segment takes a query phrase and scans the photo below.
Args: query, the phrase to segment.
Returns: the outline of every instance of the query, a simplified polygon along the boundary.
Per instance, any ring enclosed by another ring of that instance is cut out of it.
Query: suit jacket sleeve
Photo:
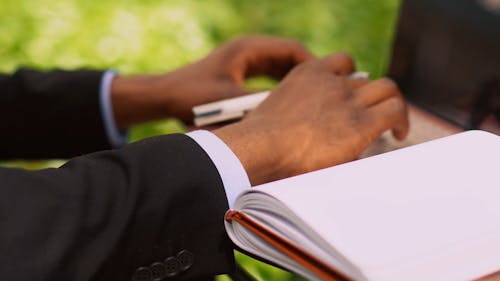
[[[0,159],[13,158],[68,158],[86,153],[110,148],[104,129],[100,111],[99,90],[102,72],[96,71],[63,71],[41,72],[24,69],[20,69],[12,75],[0,75]]]
[[[99,152],[75,158],[60,168],[35,171],[0,168],[0,276],[6,280],[153,280],[153,277],[164,276],[162,269],[170,270],[171,280],[189,280],[228,272],[234,265],[231,245],[225,233],[223,221],[228,205],[222,182],[216,168],[204,151],[190,138],[184,135],[172,135],[151,138],[131,144],[119,150]],[[166,261],[176,261],[168,268],[160,266]],[[178,257],[183,253],[190,253],[187,260]]]

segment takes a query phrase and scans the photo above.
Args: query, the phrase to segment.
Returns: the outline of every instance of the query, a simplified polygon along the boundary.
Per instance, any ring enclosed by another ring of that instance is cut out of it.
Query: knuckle
[[[349,53],[345,52],[338,52],[340,53],[335,53],[332,57],[332,61],[336,64],[340,66],[348,66],[349,68],[353,68],[354,66],[354,61],[352,57]]]
[[[353,59],[351,55],[347,52],[338,52],[333,55],[334,58],[338,60],[343,62],[352,63],[353,61]]]
[[[343,52],[338,52],[340,53],[335,53],[324,58],[323,60],[323,64],[328,68],[335,72],[337,74],[348,74],[346,73],[352,71],[355,69],[354,62],[352,58],[349,53]]]
[[[292,70],[293,73],[298,73],[302,74],[308,72],[315,67],[316,63],[315,61],[306,61],[294,67]]]
[[[389,91],[395,94],[400,95],[400,93],[399,89],[397,85],[392,79],[385,77],[380,79],[379,78],[379,83]]]
[[[301,64],[293,68],[287,76],[296,77],[307,75],[308,71],[309,73],[309,68],[305,65]]]
[[[239,35],[228,41],[227,44],[228,45],[232,48],[241,48],[247,45],[252,44],[258,39],[255,35]]]
[[[232,54],[236,52],[240,47],[238,46],[242,45],[241,40],[242,40],[241,37],[237,37],[230,40],[221,45],[217,50],[219,50],[219,52]]]
[[[406,106],[404,101],[402,98],[396,97],[394,97],[388,100],[388,106],[390,111],[397,113],[403,113],[407,110],[405,110]]]

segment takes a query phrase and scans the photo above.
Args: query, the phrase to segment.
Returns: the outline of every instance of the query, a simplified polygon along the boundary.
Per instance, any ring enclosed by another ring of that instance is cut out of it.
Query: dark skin
[[[212,131],[230,147],[242,163],[253,185],[259,184],[354,160],[384,131],[391,130],[396,138],[403,139],[408,131],[407,111],[403,98],[395,83],[386,78],[371,82],[348,79],[347,75],[355,70],[353,60],[346,54],[338,54],[315,60],[310,52],[296,41],[266,36],[247,36],[225,43],[200,61],[166,74],[116,77],[112,85],[112,100],[117,123],[120,128],[126,128],[132,124],[153,119],[173,116],[188,122],[192,121],[191,108],[196,105],[244,94],[243,84],[246,78],[257,75],[265,75],[278,79],[285,77],[264,102],[241,121]]]
[[[222,99],[238,96],[249,93],[242,88],[246,78],[261,75],[267,75],[278,80],[282,78],[295,66],[305,61],[313,58],[312,54],[298,42],[293,40],[266,36],[245,36],[225,43],[204,58],[194,63],[165,74],[153,75],[143,75],[124,77],[117,77],[113,80],[111,93],[117,126],[122,129],[134,124],[154,119],[170,117],[176,117],[187,123],[192,123],[193,116],[191,110],[193,106]]]
[[[242,121],[213,131],[218,136],[230,147],[240,160],[245,168],[252,184],[255,185],[323,168],[354,160],[378,137],[386,130],[392,130],[395,137],[400,140],[406,137],[409,127],[405,103],[395,83],[386,78],[370,82],[351,81],[346,75],[354,70],[354,64],[347,54],[337,54],[322,59],[312,60],[297,67],[285,78],[265,101]]]

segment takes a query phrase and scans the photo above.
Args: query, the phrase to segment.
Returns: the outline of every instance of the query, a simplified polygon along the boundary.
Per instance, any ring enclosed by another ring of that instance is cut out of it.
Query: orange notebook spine
[[[287,255],[298,263],[308,269],[323,280],[334,281],[348,281],[352,280],[340,272],[329,266],[319,259],[305,251],[276,234],[241,212],[234,210],[230,210],[226,213],[225,220],[231,223],[234,221],[240,224],[260,237],[277,249]]]

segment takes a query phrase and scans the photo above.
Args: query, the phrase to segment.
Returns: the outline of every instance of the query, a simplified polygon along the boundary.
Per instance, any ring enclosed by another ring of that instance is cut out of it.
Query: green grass
[[[262,33],[290,37],[300,40],[317,55],[321,56],[337,51],[348,51],[355,57],[358,69],[370,72],[372,78],[382,76],[387,65],[391,42],[400,0],[283,0],[279,1],[261,0],[209,0],[205,1],[183,0],[102,0],[98,1],[80,0],[2,0],[0,12],[0,72],[11,72],[21,65],[45,69],[58,68],[112,68],[124,74],[168,71],[202,57],[223,41],[238,35]],[[161,120],[137,126],[131,129],[131,141],[150,136],[175,132],[183,132],[186,128],[177,120]],[[255,261],[238,253],[237,260],[260,280],[301,280],[297,277]],[[63,160],[29,162],[23,161],[5,162],[1,165],[36,169],[60,166]],[[258,88],[272,85],[267,79],[253,79],[248,85]],[[5,136],[10,132],[2,132]]]

